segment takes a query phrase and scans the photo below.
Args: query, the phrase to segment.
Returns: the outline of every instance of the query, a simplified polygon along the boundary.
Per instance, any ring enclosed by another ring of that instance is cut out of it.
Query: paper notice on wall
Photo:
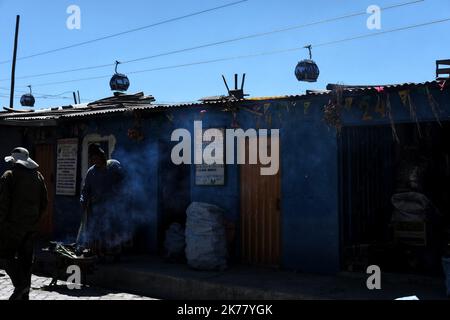
[[[77,177],[78,148],[78,139],[64,139],[58,140],[57,153],[57,166],[56,189],[56,195],[61,195],[72,196],[76,195]]]
[[[195,176],[195,184],[201,186],[219,186],[225,184],[225,168],[224,164],[206,164],[211,163],[215,159],[222,159],[222,163],[224,160],[224,141],[225,129],[217,129],[220,133],[213,139],[215,147],[213,153],[214,159],[212,159],[209,152],[205,152],[205,149],[212,147],[211,142],[203,141],[203,137],[202,133],[196,133],[200,135],[196,137],[197,141],[202,141],[202,144],[199,144],[200,151],[202,155],[203,159],[203,164],[196,165]]]

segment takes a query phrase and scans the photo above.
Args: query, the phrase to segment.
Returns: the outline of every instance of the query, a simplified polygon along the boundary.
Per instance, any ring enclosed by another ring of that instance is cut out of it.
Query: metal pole
[[[77,90],[78,100],[78,104],[82,103],[81,102],[79,90]]]
[[[73,91],[74,104],[77,104],[77,100],[76,93]]]
[[[11,77],[10,98],[10,108],[13,109],[14,107],[14,97],[15,77],[15,71],[17,54],[18,38],[20,19],[20,15],[16,15],[16,19],[15,38],[12,65]]]

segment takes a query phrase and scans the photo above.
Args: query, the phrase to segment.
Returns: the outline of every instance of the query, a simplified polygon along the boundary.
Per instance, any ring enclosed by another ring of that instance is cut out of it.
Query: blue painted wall
[[[335,273],[340,269],[339,169],[338,137],[335,128],[327,126],[323,119],[323,108],[331,97],[324,95],[244,102],[241,106],[247,107],[238,112],[237,121],[242,129],[280,128],[282,196],[282,264],[283,268],[309,272]],[[133,116],[125,115],[78,121],[86,124],[79,133],[80,142],[86,134],[97,133],[104,135],[114,134],[117,140],[116,150],[113,157],[123,162],[125,166],[131,165],[135,183],[130,186],[136,196],[134,200],[138,215],[147,231],[148,252],[156,252],[158,223],[164,213],[160,209],[158,193],[161,187],[158,183],[158,170],[160,158],[158,144],[167,143],[174,146],[169,137],[174,129],[187,128],[193,136],[193,124],[195,120],[202,120],[205,128],[231,128],[232,116],[230,112],[224,112],[221,105],[199,105],[187,108],[170,108],[163,112],[149,115],[142,123],[145,140],[141,142],[131,141],[127,136],[127,131],[133,124]],[[240,193],[239,168],[236,164],[226,167],[226,186],[203,187],[195,185],[195,168],[191,165],[190,200],[208,202],[219,205],[227,211],[227,217],[239,224]],[[390,125],[391,121],[387,115],[376,111],[378,95],[371,91],[353,95],[352,107],[342,109],[342,122],[344,126]],[[79,221],[78,197],[58,197],[55,202],[55,220],[56,234],[60,237],[74,237]],[[417,110],[418,121],[436,121],[436,114],[430,106],[426,91],[415,87],[411,92],[411,98]],[[390,92],[393,123],[412,122],[409,106],[403,105],[397,92]],[[450,119],[450,94],[448,88],[443,91],[434,86],[430,91],[439,106],[438,115],[441,121]],[[61,129],[59,138],[70,138]],[[368,104],[367,110],[360,102],[365,99]],[[1,129],[10,132],[13,128],[5,127]]]

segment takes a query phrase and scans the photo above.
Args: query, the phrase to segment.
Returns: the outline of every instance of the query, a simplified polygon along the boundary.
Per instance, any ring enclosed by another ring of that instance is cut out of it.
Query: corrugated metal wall
[[[340,140],[340,149],[341,175],[340,179],[341,193],[342,227],[343,235],[342,240],[344,246],[371,243],[384,236],[382,231],[390,214],[390,198],[392,194],[395,180],[394,173],[394,145],[390,126],[374,126],[372,127],[346,127],[342,129]]]

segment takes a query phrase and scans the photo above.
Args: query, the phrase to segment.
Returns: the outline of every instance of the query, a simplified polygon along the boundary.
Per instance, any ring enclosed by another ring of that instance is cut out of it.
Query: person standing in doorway
[[[77,243],[81,244],[85,244],[92,248],[99,257],[103,260],[108,256],[112,256],[116,259],[119,259],[122,249],[123,243],[128,240],[122,231],[124,221],[120,218],[124,215],[123,191],[123,183],[124,177],[123,170],[119,161],[112,159],[108,160],[105,151],[97,144],[91,144],[88,149],[88,155],[90,167],[87,172],[82,189],[80,199],[83,215],[77,238]]]
[[[6,162],[12,164],[12,169],[5,172],[0,179],[0,258],[5,261],[5,270],[14,285],[14,291],[9,300],[29,300],[29,295],[31,284],[32,268],[34,256],[34,242],[40,220],[48,206],[47,190],[43,175],[37,170],[39,165],[29,157],[29,153],[27,149],[19,147],[13,150],[10,156],[5,157]]]

